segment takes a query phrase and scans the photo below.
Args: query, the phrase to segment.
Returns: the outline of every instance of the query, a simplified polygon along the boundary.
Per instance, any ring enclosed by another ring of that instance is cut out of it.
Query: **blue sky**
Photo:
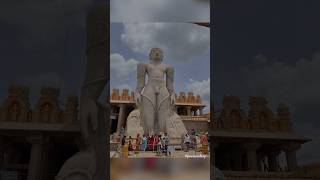
[[[210,32],[209,28],[204,27],[189,23],[111,23],[111,39],[110,37],[111,48],[110,54],[111,60],[111,88],[129,88],[130,90],[134,90],[136,86],[136,63],[149,63],[148,54],[150,49],[154,47],[159,47],[163,49],[164,53],[164,58],[163,63],[173,65],[175,69],[175,86],[176,92],[184,91],[185,92],[191,91],[202,96],[205,104],[209,107],[210,89]]]

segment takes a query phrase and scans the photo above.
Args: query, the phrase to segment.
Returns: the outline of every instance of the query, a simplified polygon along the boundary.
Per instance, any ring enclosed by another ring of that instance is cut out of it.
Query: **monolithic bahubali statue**
[[[137,87],[135,91],[135,99],[138,109],[129,114],[127,122],[127,135],[135,135],[135,133],[149,133],[149,134],[162,132],[166,132],[170,135],[180,137],[186,130],[181,119],[173,110],[175,103],[174,78],[174,68],[170,65],[162,64],[163,56],[163,51],[159,48],[152,48],[149,55],[150,63],[146,64],[138,64],[137,69]]]
[[[99,103],[98,99],[107,83],[109,83],[109,73],[106,72],[109,67],[108,59],[109,57],[109,8],[109,4],[101,3],[92,8],[87,17],[87,69],[84,83],[81,90],[79,117],[81,133],[83,141],[83,146],[80,151],[68,159],[64,164],[56,177],[56,180],[100,180],[108,179],[109,174],[109,169],[107,161],[107,157],[109,157],[108,136],[109,129],[106,121],[109,116],[108,109]]]

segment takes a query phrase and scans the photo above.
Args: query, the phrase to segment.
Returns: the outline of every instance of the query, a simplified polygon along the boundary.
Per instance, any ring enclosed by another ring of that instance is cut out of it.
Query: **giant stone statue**
[[[109,157],[108,144],[108,129],[106,119],[109,115],[108,108],[99,103],[98,99],[107,83],[109,83],[109,75],[107,72],[109,65],[108,61],[109,55],[109,4],[101,3],[92,8],[87,17],[87,63],[85,79],[81,91],[79,116],[81,132],[83,142],[83,146],[81,150],[66,161],[63,165],[55,179],[58,180],[103,180],[108,179],[109,169],[107,161],[107,157]]]
[[[174,111],[175,102],[174,79],[174,68],[170,65],[162,64],[163,56],[163,51],[159,48],[152,48],[149,55],[150,63],[144,64],[138,64],[137,69],[137,86],[135,92],[135,99],[138,109],[130,113],[127,120],[127,135],[133,137],[138,133],[146,133],[150,134],[154,133],[167,132],[170,136],[179,138],[182,134],[186,133],[186,129],[181,119]]]

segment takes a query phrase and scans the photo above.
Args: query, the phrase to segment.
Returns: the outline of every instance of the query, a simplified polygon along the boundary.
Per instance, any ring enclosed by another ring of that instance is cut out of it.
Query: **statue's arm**
[[[137,67],[137,84],[136,91],[137,93],[141,93],[141,92],[143,89],[145,85],[146,69],[146,64],[138,64]]]
[[[168,90],[170,94],[171,95],[175,93],[174,88],[174,69],[172,65],[167,65],[166,70],[166,85]]]
[[[81,94],[81,98],[85,98],[83,97],[89,98],[95,101],[97,101],[103,90],[108,81],[108,78],[106,73],[102,73],[102,71],[108,72],[107,71],[105,67],[107,67],[106,60],[102,61],[95,60],[89,61],[88,59],[87,64],[87,71],[85,80],[83,84]]]
[[[89,135],[89,129],[96,130],[98,125],[98,116],[97,118],[98,111],[97,102],[105,86],[109,80],[109,73],[107,73],[109,68],[109,25],[108,23],[109,19],[109,15],[107,6],[100,6],[95,8],[88,14],[87,19],[87,51],[86,72],[84,81],[81,90],[80,104],[79,115],[81,131],[83,136],[86,142]]]
[[[107,73],[109,69],[109,61],[108,63],[109,55],[109,23],[108,25],[109,18],[109,14],[107,9],[104,5],[100,7],[95,9],[90,12],[87,18],[87,59],[85,80],[83,84],[82,89],[81,96],[85,96],[97,101],[103,90],[106,84],[109,79],[109,74]]]

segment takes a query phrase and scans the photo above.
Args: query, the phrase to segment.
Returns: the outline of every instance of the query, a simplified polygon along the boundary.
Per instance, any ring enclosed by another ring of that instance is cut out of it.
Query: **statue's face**
[[[161,62],[163,58],[163,53],[161,49],[159,48],[152,48],[150,52],[150,60],[154,61],[155,62]]]

